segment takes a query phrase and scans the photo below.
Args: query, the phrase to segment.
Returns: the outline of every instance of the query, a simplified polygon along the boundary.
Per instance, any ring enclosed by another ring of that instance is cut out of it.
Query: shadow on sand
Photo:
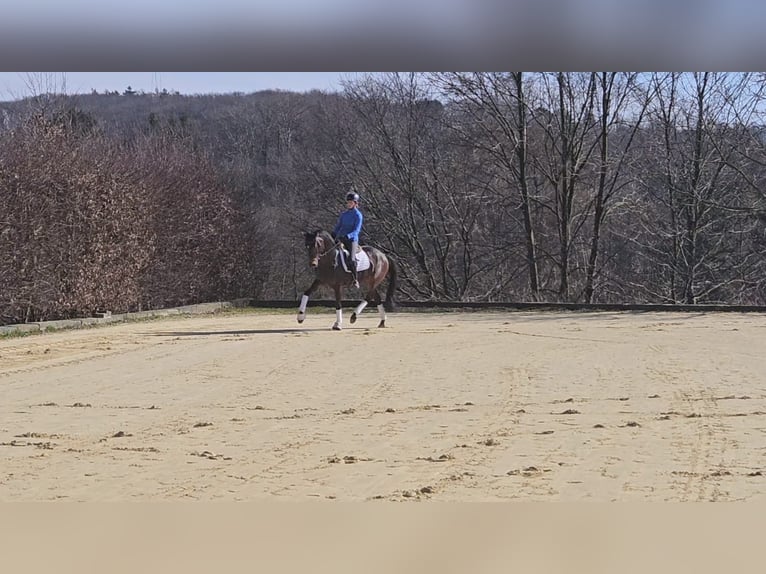
[[[145,333],[148,335],[166,337],[197,336],[226,336],[245,335],[268,334],[295,334],[324,331],[330,331],[329,327],[322,328],[317,326],[316,328],[294,328],[272,329],[251,329],[224,331],[168,331],[149,333]]]

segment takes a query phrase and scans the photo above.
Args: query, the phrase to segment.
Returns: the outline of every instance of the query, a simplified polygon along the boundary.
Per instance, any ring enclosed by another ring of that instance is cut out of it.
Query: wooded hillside
[[[341,93],[268,92],[188,97],[174,93],[43,94],[20,101],[0,103],[0,324],[91,315],[97,308],[120,312],[242,297],[296,300],[311,280],[301,231],[333,226],[351,187],[361,194],[366,221],[362,242],[377,246],[398,259],[403,300],[624,302],[766,304],[765,75],[732,73],[421,73],[379,74],[348,83]]]

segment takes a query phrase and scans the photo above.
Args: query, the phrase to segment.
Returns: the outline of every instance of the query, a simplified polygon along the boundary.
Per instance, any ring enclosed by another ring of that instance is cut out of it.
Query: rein
[[[331,248],[328,249],[317,257],[317,261],[321,260],[323,257],[331,253],[339,248],[342,244],[340,241],[336,241]]]

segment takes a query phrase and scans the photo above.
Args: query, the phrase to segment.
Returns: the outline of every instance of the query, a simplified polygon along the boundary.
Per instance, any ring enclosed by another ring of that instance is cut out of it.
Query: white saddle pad
[[[357,273],[367,269],[372,265],[366,252],[361,247],[356,254],[357,268]],[[349,271],[346,260],[349,255],[347,249],[339,249],[337,252],[336,263],[342,266],[345,271]]]

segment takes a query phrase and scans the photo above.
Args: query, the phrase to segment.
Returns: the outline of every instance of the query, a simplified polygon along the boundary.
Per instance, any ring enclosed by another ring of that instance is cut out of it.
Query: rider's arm
[[[359,235],[361,231],[363,221],[363,217],[361,212],[357,211],[357,216],[353,231],[348,235],[355,235],[357,238],[357,242],[359,239]]]

